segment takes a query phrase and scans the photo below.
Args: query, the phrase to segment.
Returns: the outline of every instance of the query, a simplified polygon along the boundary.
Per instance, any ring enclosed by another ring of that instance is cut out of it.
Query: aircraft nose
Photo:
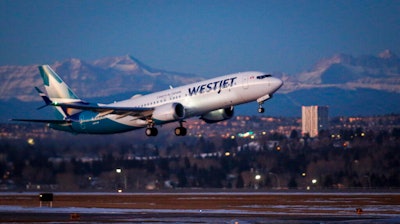
[[[271,81],[271,85],[274,89],[274,91],[278,90],[283,84],[283,81],[280,79],[273,77],[269,80]]]

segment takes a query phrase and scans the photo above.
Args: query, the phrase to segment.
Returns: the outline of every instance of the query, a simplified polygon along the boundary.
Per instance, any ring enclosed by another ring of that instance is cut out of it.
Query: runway
[[[43,202],[40,208],[39,193],[0,193],[0,222],[5,223],[27,222],[48,223],[62,223],[66,222],[83,223],[350,223],[400,223],[400,193],[351,193],[337,192],[333,193],[285,192],[212,192],[164,193],[69,193],[55,192],[51,208],[49,203]]]

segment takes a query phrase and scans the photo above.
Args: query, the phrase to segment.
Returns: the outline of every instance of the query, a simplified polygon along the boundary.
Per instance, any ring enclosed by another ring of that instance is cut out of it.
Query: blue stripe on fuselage
[[[120,123],[108,118],[96,118],[97,113],[89,111],[82,111],[78,116],[74,116],[74,120],[71,124],[65,125],[51,124],[50,127],[54,129],[59,130],[76,133],[99,134],[106,134],[119,133],[129,131],[140,128],[140,127],[131,126]]]

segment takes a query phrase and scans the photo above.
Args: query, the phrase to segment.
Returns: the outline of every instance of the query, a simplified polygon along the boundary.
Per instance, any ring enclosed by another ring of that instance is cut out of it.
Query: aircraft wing
[[[70,108],[74,109],[87,110],[99,113],[99,116],[104,116],[108,114],[113,114],[120,115],[119,118],[122,118],[128,116],[146,117],[151,115],[155,109],[153,108],[127,107],[116,107],[104,105],[105,106],[95,104],[91,104],[79,102],[75,103],[56,103],[54,101],[51,105],[60,107],[65,108]],[[73,120],[58,120],[36,119],[11,119],[12,121],[35,122],[40,123],[63,124],[70,124]]]
[[[149,116],[153,113],[154,109],[154,108],[131,107],[120,107],[105,105],[92,104],[79,102],[67,103],[59,103],[53,102],[52,105],[54,106],[58,106],[62,108],[70,108],[74,109],[87,110],[100,113],[100,115],[104,115],[111,114],[121,115],[121,117],[128,116],[134,116],[145,117]]]

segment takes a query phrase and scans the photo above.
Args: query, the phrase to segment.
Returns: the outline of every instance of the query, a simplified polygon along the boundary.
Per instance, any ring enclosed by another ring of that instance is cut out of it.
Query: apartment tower
[[[302,135],[309,134],[310,137],[314,137],[318,136],[320,130],[328,130],[329,121],[328,120],[328,107],[326,106],[302,106]]]

